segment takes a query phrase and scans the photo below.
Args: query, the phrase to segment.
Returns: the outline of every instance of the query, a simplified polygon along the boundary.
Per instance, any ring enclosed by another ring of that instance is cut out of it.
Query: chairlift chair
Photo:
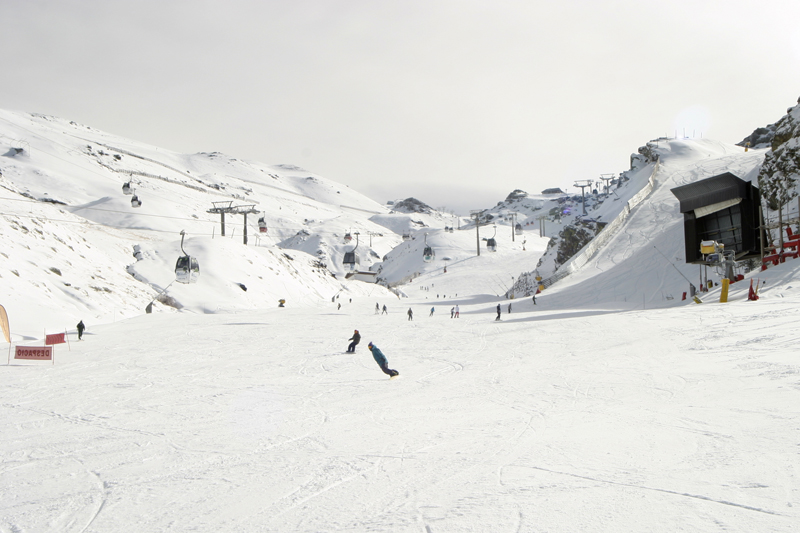
[[[356,265],[358,261],[355,251],[351,251],[349,252],[345,252],[343,262],[346,270],[353,272],[356,270]]]
[[[495,241],[494,234],[492,238],[487,239],[486,248],[490,251],[496,252],[497,246],[496,239]],[[495,225],[494,229],[495,231],[495,236],[497,230]]]
[[[185,235],[185,231],[181,230],[181,251],[185,254],[179,257],[176,263],[175,271],[176,281],[183,284],[193,283],[197,281],[199,277],[199,263],[197,258],[188,255],[183,248],[183,243]]]
[[[411,238],[410,232],[406,232],[408,231],[402,233],[402,240],[405,241],[410,240]]]
[[[351,241],[352,240],[352,236],[351,236],[350,232],[347,232],[344,237],[345,244]]]

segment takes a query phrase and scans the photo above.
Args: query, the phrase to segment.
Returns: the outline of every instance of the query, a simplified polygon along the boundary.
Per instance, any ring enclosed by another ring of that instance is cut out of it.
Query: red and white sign
[[[52,352],[53,350],[52,346],[16,346],[15,359],[40,360],[52,360]]]
[[[66,342],[65,337],[65,333],[59,333],[57,334],[47,334],[45,344],[48,345],[52,345],[64,343]]]

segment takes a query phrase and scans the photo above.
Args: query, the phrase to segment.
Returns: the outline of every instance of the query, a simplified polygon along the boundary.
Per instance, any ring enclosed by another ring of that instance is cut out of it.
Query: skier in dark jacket
[[[501,306],[498,302],[497,308],[496,306],[497,314],[496,321],[497,321],[501,320]]]
[[[399,376],[399,372],[395,370],[388,368],[388,363],[386,358],[379,348],[373,344],[373,342],[368,343],[368,347],[372,353],[373,357],[380,367],[383,372],[391,377]]]
[[[81,340],[83,332],[84,332],[85,328],[85,326],[81,320],[77,325],[78,339],[79,340]]]
[[[354,333],[353,337],[349,339],[348,340],[352,341],[348,347],[347,352],[352,353],[354,353],[356,345],[360,342],[361,338],[360,334],[359,334],[358,330],[355,330]]]

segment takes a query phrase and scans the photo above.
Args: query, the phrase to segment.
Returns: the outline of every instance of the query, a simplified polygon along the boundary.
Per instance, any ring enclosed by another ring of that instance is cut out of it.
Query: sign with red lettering
[[[56,334],[46,334],[46,340],[45,345],[52,345],[64,343],[66,342],[65,337],[65,333],[60,333]]]
[[[41,360],[52,360],[52,346],[16,346],[15,355],[14,359]]]

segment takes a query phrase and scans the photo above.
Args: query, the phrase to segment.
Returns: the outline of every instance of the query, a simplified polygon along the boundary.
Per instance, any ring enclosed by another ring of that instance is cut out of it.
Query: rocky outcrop
[[[771,124],[765,127],[760,127],[755,130],[748,136],[744,138],[741,142],[737,143],[738,146],[747,146],[753,148],[770,148],[777,128],[777,124]]]
[[[434,211],[430,206],[412,197],[395,203],[393,209],[398,212],[409,213],[421,213],[430,214]]]
[[[800,184],[800,99],[798,99],[798,105],[788,109],[787,114],[775,124],[775,130],[771,145],[771,150],[765,156],[764,162],[759,173],[758,180],[762,198],[767,204],[771,210],[776,210],[798,196],[798,184]]]

